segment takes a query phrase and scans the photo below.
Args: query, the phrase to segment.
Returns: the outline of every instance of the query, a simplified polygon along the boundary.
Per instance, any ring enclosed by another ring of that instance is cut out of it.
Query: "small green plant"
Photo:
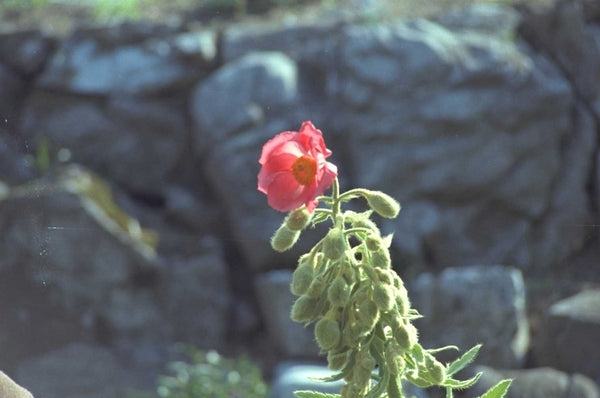
[[[264,381],[259,367],[249,359],[243,356],[236,359],[229,359],[225,358],[215,351],[204,352],[188,346],[186,350],[191,362],[178,361],[172,362],[168,365],[171,374],[159,377],[157,392],[161,398],[266,398],[268,391],[267,385]]]
[[[420,388],[437,386],[446,390],[446,398],[452,398],[454,390],[462,390],[476,383],[481,373],[465,381],[454,377],[475,358],[481,346],[477,345],[449,364],[442,364],[435,355],[444,350],[459,350],[455,345],[427,350],[418,342],[418,331],[412,322],[421,316],[411,305],[404,282],[393,269],[389,250],[393,235],[384,236],[371,218],[373,212],[389,220],[397,217],[401,208],[400,203],[383,192],[359,188],[340,193],[337,177],[337,166],[325,160],[333,153],[326,146],[320,131],[309,121],[302,124],[299,132],[287,131],[276,135],[264,145],[259,159],[258,190],[266,194],[270,207],[288,214],[271,239],[271,246],[278,252],[289,250],[296,242],[304,229],[329,220],[332,226],[324,237],[307,253],[301,256],[291,282],[291,292],[298,297],[291,309],[291,317],[294,321],[308,325],[313,323],[316,342],[327,359],[329,368],[338,372],[322,381],[345,380],[339,394],[324,394],[313,391],[295,391],[297,398],[405,398],[403,383],[409,382]],[[508,389],[511,380],[503,380],[480,398],[502,398]],[[342,209],[342,205],[354,199],[365,199],[370,210],[360,213]],[[323,196],[330,186],[332,195]]]

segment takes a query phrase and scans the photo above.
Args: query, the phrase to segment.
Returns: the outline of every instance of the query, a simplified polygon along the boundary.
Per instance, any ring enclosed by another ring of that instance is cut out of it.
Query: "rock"
[[[167,258],[168,266],[164,273],[164,289],[163,298],[166,303],[166,311],[168,322],[174,329],[173,334],[175,340],[193,344],[200,349],[209,349],[223,347],[226,342],[229,324],[229,315],[233,301],[228,282],[228,271],[218,245],[213,245],[202,255],[185,258]]]
[[[297,96],[297,69],[295,63],[283,53],[267,52],[249,54],[222,67],[194,88],[191,99],[190,111],[195,124],[195,149],[198,154],[205,154],[211,146],[218,142],[222,142],[236,134],[262,123],[265,117],[272,117],[292,106]]]
[[[163,184],[172,181],[174,170],[179,164],[187,146],[188,133],[184,115],[177,101],[144,100],[139,98],[114,96],[105,101],[37,91],[26,101],[21,128],[26,136],[34,143],[42,137],[48,140],[52,154],[61,148],[67,148],[71,154],[71,161],[85,165],[111,178],[130,190],[142,194],[160,195]],[[98,148],[103,148],[100,157]]]
[[[16,378],[19,382],[30,389],[34,395],[47,398],[117,398],[121,392],[124,371],[115,355],[104,347],[85,343],[72,343],[62,348],[25,361],[19,367]]]
[[[513,34],[518,27],[521,20],[521,15],[516,9],[495,3],[474,3],[466,6],[452,8],[435,18],[435,22],[440,24],[452,31],[470,30],[490,35],[494,37]]]
[[[325,366],[313,363],[305,363],[292,361],[279,364],[275,369],[270,396],[272,398],[295,398],[294,391],[303,390],[309,390],[333,394],[339,394],[340,389],[343,384],[343,380],[332,382],[321,382],[314,379],[317,378],[322,378],[331,376],[334,372],[330,370]],[[407,396],[417,398],[427,398],[428,394],[423,390],[415,387],[408,383],[404,385],[403,391]]]
[[[255,286],[260,309],[266,325],[269,336],[285,356],[300,357],[318,357],[319,350],[314,338],[312,327],[306,328],[301,324],[294,322],[290,319],[290,311],[295,299],[290,290],[291,277],[292,273],[286,270],[275,270],[256,276]]]
[[[586,231],[580,229],[563,240],[553,240],[550,247],[541,243],[547,230],[567,227],[565,220],[546,224],[542,220],[555,214],[548,210],[557,186],[564,183],[560,170],[569,167],[566,152],[562,152],[562,142],[566,137],[580,134],[571,114],[573,99],[570,86],[555,66],[505,35],[496,36],[470,29],[453,32],[434,22],[416,20],[384,25],[351,26],[345,29],[341,44],[339,97],[341,108],[332,124],[348,145],[345,159],[351,163],[354,185],[385,191],[398,199],[405,209],[418,208],[418,213],[428,215],[426,220],[402,215],[389,227],[401,235],[417,235],[405,241],[395,240],[396,247],[407,260],[422,266],[445,267],[468,263],[508,262],[521,267],[549,266],[556,263],[579,247]],[[572,214],[589,214],[589,203],[581,209],[581,202],[586,202],[583,170],[592,157],[583,157],[568,205],[560,210]],[[542,110],[536,103],[545,103]]]
[[[600,289],[584,290],[573,296],[555,303],[550,307],[544,318],[540,327],[534,348],[535,360],[538,365],[551,366],[569,373],[581,373],[595,380],[600,383],[600,370],[598,366],[598,358],[600,358],[600,348],[590,342],[595,341],[600,332]]]
[[[585,13],[587,7],[581,5],[586,1],[558,1],[556,7],[545,7],[529,13],[523,20],[521,31],[525,38],[542,51],[548,54],[564,72],[567,78],[572,82],[575,89],[584,100],[595,107],[596,114],[600,115],[600,31],[591,24],[586,23],[585,18],[590,15]]]
[[[4,31],[0,32],[0,63],[4,63],[21,75],[25,76],[29,76],[37,74],[41,71],[52,52],[56,44],[56,39],[50,37],[40,30],[23,30],[21,31]]]
[[[0,396],[3,398],[33,398],[30,392],[23,388],[17,384],[3,372],[0,370]]]
[[[0,62],[0,87],[2,87],[2,91],[0,93],[0,131],[4,137],[4,133],[8,133],[14,136],[15,135],[13,130],[18,123],[17,122],[19,114],[19,106],[25,94],[25,80],[15,72]]]
[[[548,367],[522,370],[498,370],[483,366],[476,366],[470,373],[474,375],[477,372],[484,372],[477,384],[466,391],[465,398],[479,396],[501,380],[509,378],[514,380],[505,398],[561,398],[565,397],[574,398],[598,398],[600,395],[597,387],[593,381],[586,377],[578,374],[571,375]]]
[[[185,57],[181,57],[182,37],[169,39],[165,34],[149,37],[151,33],[156,33],[151,27],[148,33],[139,29],[137,33],[121,31],[117,28],[110,28],[75,31],[68,39],[62,41],[37,83],[39,87],[56,90],[92,95],[107,95],[113,93],[146,94],[162,92],[166,90],[181,89],[207,72],[207,64],[195,65]],[[197,54],[205,50],[200,49],[189,50]],[[203,54],[210,58],[209,50]]]
[[[116,300],[117,307],[122,301],[112,295],[127,286],[131,288],[128,294],[136,295],[136,279],[146,280],[157,273],[158,268],[153,247],[156,243],[156,235],[140,227],[139,223],[120,210],[114,202],[110,189],[100,178],[80,168],[73,166],[64,170],[54,183],[38,181],[29,185],[11,189],[8,196],[0,203],[0,224],[7,238],[2,241],[1,253],[8,253],[0,258],[0,272],[25,267],[28,279],[37,284],[47,286],[48,300],[58,305],[69,314],[91,314],[92,319],[106,313],[108,301]],[[109,318],[108,329],[120,329],[119,322],[111,323]],[[141,298],[150,293],[142,293]],[[116,311],[123,310],[112,307]]]
[[[470,267],[447,268],[437,277],[428,273],[420,275],[410,286],[410,296],[414,301],[413,305],[424,317],[414,323],[420,332],[421,343],[426,349],[450,345],[455,345],[464,351],[479,343],[484,343],[476,362],[498,367],[516,367],[523,364],[529,345],[529,335],[525,301],[525,288],[521,272],[515,268],[500,266],[468,266]]]

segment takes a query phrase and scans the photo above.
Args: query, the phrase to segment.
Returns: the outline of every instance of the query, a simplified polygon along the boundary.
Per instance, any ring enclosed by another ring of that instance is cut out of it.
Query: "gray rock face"
[[[160,334],[162,320],[159,314],[160,308],[156,295],[150,288],[138,285],[135,280],[139,278],[149,278],[157,273],[158,266],[153,249],[146,239],[152,236],[135,221],[120,211],[111,199],[110,192],[100,179],[78,168],[72,167],[65,170],[55,183],[38,182],[10,190],[8,196],[0,202],[0,225],[6,234],[0,251],[5,254],[0,261],[0,272],[23,272],[30,283],[47,287],[46,300],[79,320],[81,329],[92,329],[102,324],[107,331],[133,337],[152,330]]]
[[[106,95],[115,93],[146,94],[182,88],[204,74],[212,63],[210,37],[203,38],[193,49],[183,37],[170,37],[158,32],[120,32],[116,29],[107,28],[107,30],[96,30],[78,31],[67,40],[62,42],[38,81],[40,87],[83,94]],[[199,60],[204,63],[194,65],[189,58],[190,53],[200,55],[193,60]],[[207,65],[204,58],[210,60]]]
[[[177,102],[167,101],[146,100],[138,98],[118,96],[105,100],[75,98],[71,96],[39,91],[27,100],[21,126],[26,136],[35,143],[36,137],[45,137],[54,151],[64,147],[71,151],[71,160],[85,165],[112,178],[124,186],[136,192],[157,194],[170,179],[187,146],[187,130],[184,115]]]
[[[35,396],[51,398],[116,398],[120,396],[124,370],[121,366],[116,356],[104,347],[85,343],[72,343],[62,348],[25,361],[18,369],[16,379],[24,386],[31,390]]]
[[[578,129],[569,116],[572,96],[568,83],[554,66],[545,59],[529,52],[521,43],[510,41],[504,36],[489,36],[471,29],[452,32],[436,23],[418,20],[397,22],[393,25],[353,26],[346,29],[342,44],[340,98],[344,105],[338,128],[348,138],[348,155],[353,162],[355,185],[384,190],[399,199],[408,211],[428,216],[401,215],[393,228],[403,236],[417,236],[412,240],[397,239],[397,247],[408,259],[421,264],[428,262],[443,266],[483,262],[510,262],[520,266],[542,266],[545,259],[556,263],[561,257],[550,257],[543,246],[531,248],[540,242],[539,235],[545,232],[534,220],[540,220],[546,214],[556,185],[560,183],[560,169],[569,165],[561,151],[562,140]],[[568,247],[567,253],[581,241],[584,231],[552,242],[552,246]],[[580,206],[569,205],[560,211],[577,212]],[[577,192],[582,193],[586,186],[579,181]],[[590,158],[585,156],[583,162],[589,167]],[[545,103],[543,110],[536,103]]]
[[[265,117],[272,117],[293,104],[297,95],[297,69],[295,63],[284,54],[272,52],[250,54],[224,66],[199,84],[194,90],[191,100],[191,111],[195,124],[195,146],[197,153],[203,154],[213,145],[256,125],[262,124]]]
[[[42,32],[37,30],[26,30],[13,32],[7,31],[0,32],[0,62],[5,63],[21,75],[30,76],[40,72],[54,48],[55,44],[55,39],[49,37]]]
[[[600,382],[600,370],[598,366],[598,358],[600,358],[600,348],[591,342],[596,341],[600,333],[600,289],[584,291],[576,295],[560,301],[552,305],[548,311],[539,330],[539,336],[534,347],[536,360],[539,364],[551,366],[564,371],[582,373]]]
[[[447,268],[437,277],[431,274],[421,274],[410,287],[410,296],[414,301],[413,305],[424,317],[415,323],[420,332],[421,344],[427,348],[456,345],[462,350],[466,350],[479,343],[484,343],[476,362],[497,367],[517,367],[523,364],[529,345],[529,335],[525,301],[525,288],[521,272],[515,268],[499,266],[469,266],[471,267]]]
[[[290,309],[295,300],[290,290],[291,277],[292,273],[286,270],[279,270],[265,273],[258,276],[255,283],[259,303],[267,328],[268,333],[281,352],[287,356],[298,357],[316,357],[319,351],[314,339],[312,328],[304,328],[301,324],[293,322],[290,318]]]
[[[511,398],[598,398],[600,395],[598,388],[593,381],[586,377],[579,374],[575,374],[571,375],[551,368],[541,368],[522,370],[497,370],[483,366],[478,366],[473,370],[473,374],[477,372],[484,372],[478,383],[467,391],[465,398],[479,396],[482,394],[502,379],[511,378],[513,381],[506,397]]]
[[[213,243],[213,248],[201,256],[193,258],[173,258],[168,261],[168,266],[164,273],[165,281],[164,298],[166,302],[167,318],[171,327],[177,329],[174,333],[174,340],[188,342],[201,349],[213,349],[222,347],[226,340],[226,336],[232,299],[227,278],[227,268],[217,247]]]

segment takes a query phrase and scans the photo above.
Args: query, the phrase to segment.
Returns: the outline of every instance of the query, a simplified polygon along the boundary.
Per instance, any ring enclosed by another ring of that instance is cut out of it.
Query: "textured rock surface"
[[[537,363],[557,368],[569,372],[585,374],[600,383],[600,370],[598,366],[598,358],[600,358],[600,346],[589,343],[595,341],[600,334],[600,290],[596,289],[582,292],[553,304],[548,311],[540,328],[539,336],[534,347]]]
[[[67,346],[26,361],[18,369],[16,378],[22,385],[27,387],[35,396],[51,398],[116,398],[120,396],[124,370],[121,366],[116,356],[104,347],[82,343],[72,343]]]
[[[414,300],[413,305],[424,317],[415,323],[420,332],[422,346],[429,348],[455,344],[462,350],[466,350],[479,343],[484,343],[477,360],[479,363],[499,367],[518,367],[523,364],[529,345],[529,330],[526,316],[525,287],[521,272],[515,268],[499,266],[472,266],[468,267],[447,268],[438,276],[427,274],[421,274],[409,288],[410,296]]]
[[[570,374],[547,367],[543,368],[520,370],[497,370],[483,366],[477,366],[472,371],[473,374],[477,372],[483,372],[483,375],[476,385],[465,394],[465,398],[479,396],[482,394],[502,379],[510,378],[514,380],[505,398],[598,398],[600,395],[597,385],[590,379],[579,374]]]
[[[467,263],[504,261],[523,266],[543,266],[548,259],[560,260],[543,251],[545,247],[534,247],[545,230],[532,220],[539,220],[546,214],[555,185],[560,182],[560,169],[567,164],[561,152],[562,140],[576,129],[570,116],[572,96],[568,83],[548,60],[533,54],[517,42],[509,41],[502,36],[485,36],[472,30],[452,32],[437,24],[421,20],[397,23],[393,25],[355,26],[347,28],[341,48],[343,77],[340,95],[346,111],[339,127],[348,137],[350,158],[354,160],[356,185],[380,189],[390,192],[400,200],[409,214],[399,218],[394,227],[403,236],[417,236],[412,239],[398,240],[398,248],[409,258],[420,263],[427,262],[445,266]],[[553,242],[552,246],[573,246],[572,241],[581,242],[582,237],[576,233]],[[579,211],[579,206],[570,205],[560,210],[565,212]],[[546,105],[542,110],[536,104],[541,102]],[[585,191],[583,183],[577,191]],[[591,160],[584,157],[587,167]]]
[[[181,40],[169,37],[167,29],[138,26],[123,26],[110,29],[93,29],[76,31],[69,39],[62,42],[39,79],[38,84],[42,87],[77,93],[101,95],[112,93],[130,93],[135,94],[160,92],[165,90],[180,89],[206,72],[207,65],[195,65],[181,55]],[[197,51],[202,51],[202,43]]]
[[[261,274],[256,280],[256,289],[259,302],[266,324],[268,333],[281,352],[287,356],[298,357],[316,357],[319,351],[314,341],[312,327],[306,328],[301,324],[293,322],[290,318],[290,309],[295,300],[294,296],[290,293],[291,271],[279,270]]]
[[[53,153],[62,148],[67,148],[71,154],[71,161],[83,164],[115,180],[124,186],[136,192],[157,194],[173,176],[174,170],[183,155],[188,144],[185,119],[178,102],[170,100],[160,101],[118,96],[105,100],[94,98],[84,98],[39,91],[26,101],[22,122],[22,130],[34,143],[42,137],[48,140]]]

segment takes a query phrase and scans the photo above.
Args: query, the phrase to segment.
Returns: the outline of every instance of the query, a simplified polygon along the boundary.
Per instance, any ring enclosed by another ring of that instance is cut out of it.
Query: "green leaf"
[[[480,372],[473,377],[467,380],[458,380],[450,378],[446,379],[440,386],[447,387],[460,390],[468,388],[475,384],[478,381],[482,374],[482,372]]]
[[[458,359],[448,365],[446,372],[447,376],[451,376],[463,369],[474,360],[482,346],[480,343],[472,348],[464,354]]]
[[[506,379],[499,382],[493,387],[491,388],[483,395],[479,398],[503,398],[508,390],[512,382],[512,379]]]
[[[307,377],[311,380],[321,382],[332,382],[337,381],[343,378],[344,376],[344,372],[340,372],[333,375],[326,377]]]
[[[295,394],[297,398],[339,398],[342,397],[338,394],[330,394],[322,393],[314,391],[303,390],[301,391],[294,391],[294,395]]]
[[[446,346],[434,349],[426,349],[425,351],[431,354],[436,354],[443,351],[450,350],[454,350],[458,351],[460,349],[456,346],[452,345],[447,345],[449,346]]]

